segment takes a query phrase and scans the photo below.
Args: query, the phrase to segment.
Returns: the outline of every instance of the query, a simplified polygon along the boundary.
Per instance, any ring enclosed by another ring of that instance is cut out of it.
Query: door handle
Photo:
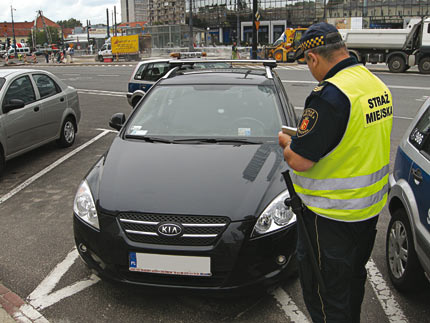
[[[417,185],[421,183],[423,181],[423,177],[422,174],[421,169],[417,168],[416,169],[412,169],[411,172],[413,176],[414,180]]]
[[[34,107],[34,111],[36,112],[39,111],[39,107]]]
[[[64,97],[60,98],[60,101],[63,102],[64,102]]]

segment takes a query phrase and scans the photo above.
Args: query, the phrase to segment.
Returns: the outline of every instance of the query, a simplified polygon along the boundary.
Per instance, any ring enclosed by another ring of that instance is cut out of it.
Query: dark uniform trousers
[[[360,222],[342,222],[328,219],[317,215],[307,208],[303,216],[314,249],[316,260],[320,267],[326,288],[325,294],[319,290],[317,280],[312,270],[312,266],[309,260],[309,255],[304,238],[303,228],[299,226],[298,231],[297,256],[301,282],[305,304],[314,322],[347,323],[360,323],[360,310],[363,299],[367,274],[365,266],[370,256],[376,236],[376,224],[378,220],[377,216],[368,220]]]

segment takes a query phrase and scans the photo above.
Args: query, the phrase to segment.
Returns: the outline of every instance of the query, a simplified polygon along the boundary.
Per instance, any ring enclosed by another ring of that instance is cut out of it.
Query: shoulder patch
[[[318,112],[315,110],[311,108],[306,108],[303,113],[299,126],[297,130],[297,137],[302,137],[309,133],[314,127],[316,124],[318,120]]]

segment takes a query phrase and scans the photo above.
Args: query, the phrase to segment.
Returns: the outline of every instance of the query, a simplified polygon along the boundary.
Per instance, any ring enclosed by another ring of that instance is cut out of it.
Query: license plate
[[[210,265],[211,264],[210,257],[190,256],[155,254],[130,252],[129,257],[129,271],[152,273],[173,275],[194,276],[211,276]]]

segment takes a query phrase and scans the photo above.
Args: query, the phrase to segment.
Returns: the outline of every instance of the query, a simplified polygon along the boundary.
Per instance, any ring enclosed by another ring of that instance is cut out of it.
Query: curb
[[[48,323],[50,322],[32,306],[28,304],[19,296],[15,293],[11,291],[2,284],[0,282],[0,322],[5,323],[13,323],[17,322],[24,323]]]

